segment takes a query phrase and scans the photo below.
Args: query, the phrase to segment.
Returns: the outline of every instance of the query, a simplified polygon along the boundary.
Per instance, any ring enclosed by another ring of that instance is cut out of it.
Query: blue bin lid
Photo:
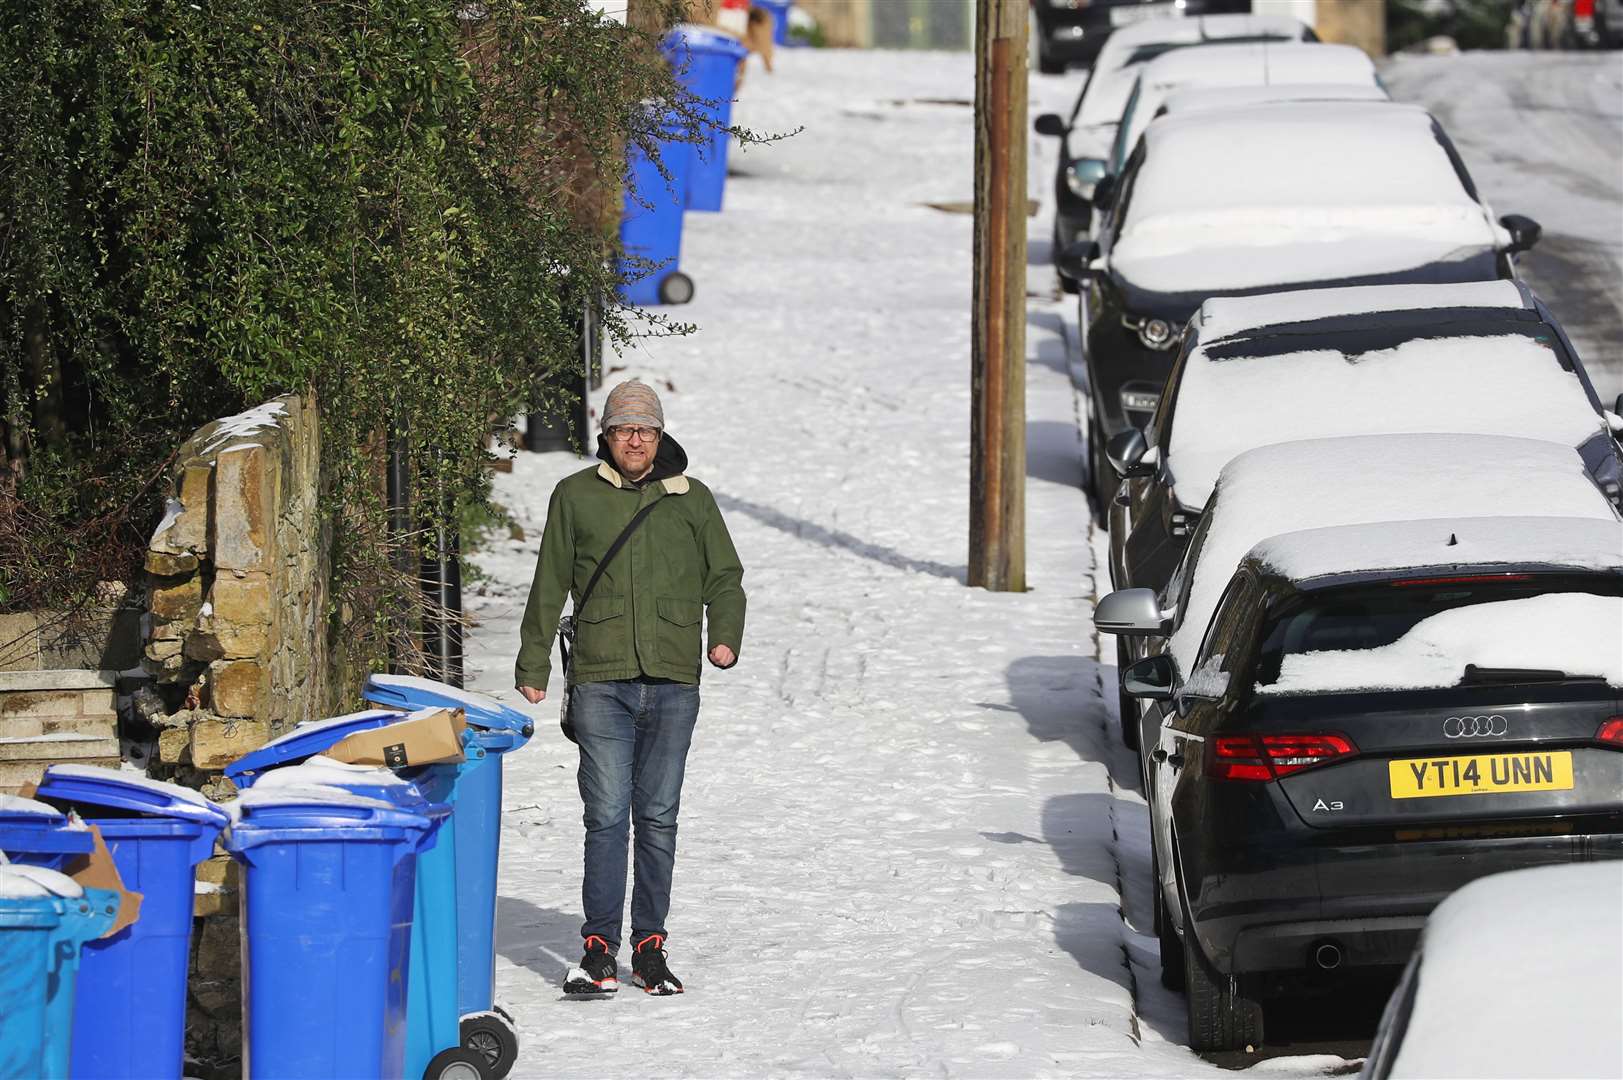
[[[291,732],[253,751],[227,766],[223,773],[241,787],[250,787],[265,771],[302,761],[328,750],[350,734],[383,726],[403,719],[402,713],[393,709],[372,709],[300,725]]]
[[[274,792],[311,786],[326,786],[385,802],[432,820],[443,818],[451,812],[449,805],[430,801],[417,785],[385,767],[349,764],[317,755],[301,763],[274,770],[261,778],[255,790],[263,792]]]
[[[353,839],[417,840],[435,824],[428,818],[383,800],[326,785],[302,784],[246,792],[231,804],[231,825],[223,841],[228,851],[237,852],[280,839],[336,840]]]
[[[37,793],[44,798],[86,806],[95,806],[208,825],[220,830],[226,825],[228,818],[225,810],[198,792],[175,784],[154,780],[137,773],[93,766],[59,765],[47,767]]]
[[[674,26],[660,43],[668,51],[688,50],[727,53],[740,60],[748,55],[749,50],[739,39],[711,28],[696,24],[687,23]]]
[[[362,692],[363,699],[371,703],[409,711],[433,707],[463,709],[468,723],[474,727],[515,732],[527,741],[534,732],[534,721],[528,716],[485,695],[451,686],[445,683],[413,676],[382,674],[369,675]]]
[[[94,840],[89,830],[80,823],[71,822],[66,814],[54,807],[39,801],[0,794],[0,851],[16,854],[88,854],[93,850]]]

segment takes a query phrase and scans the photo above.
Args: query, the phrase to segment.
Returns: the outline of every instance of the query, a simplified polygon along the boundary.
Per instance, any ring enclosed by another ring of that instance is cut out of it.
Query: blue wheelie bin
[[[403,1076],[407,981],[417,851],[432,834],[434,822],[391,803],[318,783],[245,794],[231,804],[232,821],[223,844],[244,866],[245,1074],[260,1077],[297,1077],[309,1080]]]
[[[458,949],[458,1003],[462,1018],[462,1045],[483,1053],[496,1075],[504,1075],[516,1057],[518,1041],[511,1017],[494,1002],[494,940],[499,860],[504,757],[526,745],[535,732],[532,718],[487,696],[419,677],[377,674],[370,676],[362,692],[367,702],[404,709],[463,708],[472,738],[469,745],[482,751],[482,759],[470,758],[467,767],[457,775],[452,801],[457,863]]]
[[[190,938],[193,922],[195,867],[214,852],[216,839],[228,820],[224,809],[192,790],[123,771],[89,766],[52,765],[46,771],[37,793],[40,800],[74,812],[99,829],[125,886],[143,895],[140,919],[111,937],[90,943],[83,951],[72,1057],[74,1080],[177,1080],[182,1077]]]
[[[74,857],[89,854],[93,849],[93,837],[84,823],[73,821],[57,808],[36,800],[0,795],[0,852],[12,861],[60,870],[65,862]]]
[[[789,42],[788,34],[789,26],[789,11],[794,5],[793,0],[753,0],[754,5],[764,8],[773,18],[773,44],[779,46],[787,46]]]
[[[737,39],[709,28],[693,24],[682,24],[672,29],[662,43],[678,79],[698,100],[711,125],[705,141],[692,148],[693,156],[687,180],[685,205],[689,209],[700,211],[721,211],[727,175],[727,161],[730,139],[728,132],[739,66],[748,54],[748,49]]]
[[[655,263],[654,269],[634,266],[625,258],[618,264],[621,276],[630,279],[618,289],[622,300],[634,305],[683,304],[691,300],[695,289],[691,278],[679,269],[686,187],[694,149],[690,144],[667,138],[660,141],[659,156],[670,176],[668,183],[652,159],[633,142],[628,147],[628,164],[620,236],[625,255]]]
[[[437,828],[431,845],[420,850],[416,860],[407,988],[403,1075],[412,1079],[486,1076],[484,1058],[461,1046],[456,996],[458,935],[455,876],[455,831],[439,825],[452,812],[447,797],[462,762],[413,768],[414,780],[384,768],[344,764],[322,756],[307,757],[301,764],[288,763],[307,754],[312,739],[331,743],[368,722],[377,727],[403,719],[402,714],[378,711],[346,718],[345,725],[327,725],[312,735],[298,730],[232,765],[245,766],[238,782],[263,793],[311,784],[323,784],[385,801],[435,821]]]
[[[43,867],[0,864],[0,1080],[65,1080],[69,1075],[75,992],[82,945],[108,931],[118,915],[119,895],[108,890],[86,889],[59,872]]]

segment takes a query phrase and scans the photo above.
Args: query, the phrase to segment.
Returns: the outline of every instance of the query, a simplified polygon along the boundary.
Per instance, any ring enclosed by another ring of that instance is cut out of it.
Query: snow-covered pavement
[[[1395,99],[1420,102],[1435,114],[1456,143],[1483,196],[1499,214],[1522,213],[1537,219],[1545,229],[1541,241],[1520,260],[1521,272],[1562,321],[1608,406],[1623,389],[1623,52],[1486,52],[1449,56],[1399,56],[1386,61],[1381,75]]]
[[[970,199],[973,77],[970,55],[787,51],[772,77],[752,67],[736,121],[763,132],[806,127],[796,138],[735,155],[724,214],[689,214],[682,267],[697,280],[693,336],[646,339],[612,364],[605,387],[634,374],[661,388],[669,427],[717,495],[745,564],[751,612],[739,667],[709,675],[683,803],[670,958],[691,992],[661,1000],[627,989],[611,1002],[561,1002],[560,976],[579,951],[580,812],[572,747],[556,731],[556,705],[538,706],[539,737],[508,763],[498,940],[498,997],[514,1011],[524,1041],[516,1076],[688,1075],[693,1076],[1193,1076],[1219,1073],[1177,1044],[1184,1023],[1178,997],[1153,991],[1154,940],[1123,926],[1122,864],[1142,876],[1147,841],[1131,758],[1117,744],[1089,619],[1095,588],[1089,509],[1079,489],[1082,451],[1064,333],[1069,306],[1050,294],[1046,214],[1034,220],[1029,382],[1028,593],[1004,596],[966,587],[971,218],[922,206]],[[522,455],[495,495],[523,527],[525,539],[497,542],[477,559],[488,580],[470,596],[469,685],[518,704],[511,677],[520,617],[552,484],[584,463],[567,454]],[[1034,78],[1032,113],[1066,105],[1076,80]],[[1293,1058],[1260,1065],[1271,1075],[1315,1075],[1342,1060]],[[1051,146],[1033,146],[1032,192],[1047,187]]]

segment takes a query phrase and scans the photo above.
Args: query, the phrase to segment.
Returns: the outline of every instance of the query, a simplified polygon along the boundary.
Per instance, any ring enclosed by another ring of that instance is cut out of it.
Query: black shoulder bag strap
[[[573,636],[573,620],[584,609],[589,598],[607,566],[642,522],[662,500],[658,499],[639,509],[608,548],[596,567],[573,610],[569,620],[569,632],[559,634],[560,657],[566,680],[570,669],[570,652]]]

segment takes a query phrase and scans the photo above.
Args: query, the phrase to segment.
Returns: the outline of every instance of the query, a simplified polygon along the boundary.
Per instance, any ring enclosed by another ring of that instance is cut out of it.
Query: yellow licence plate
[[[1568,790],[1574,787],[1571,751],[1554,751],[1397,760],[1389,761],[1389,783],[1392,797],[1398,799],[1528,791]]]

